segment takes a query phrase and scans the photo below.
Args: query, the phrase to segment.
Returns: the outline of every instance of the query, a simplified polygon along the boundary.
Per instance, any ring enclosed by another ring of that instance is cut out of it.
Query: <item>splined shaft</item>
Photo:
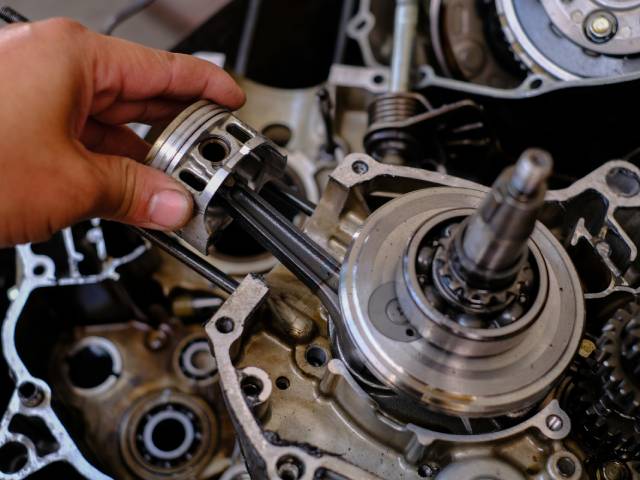
[[[507,169],[502,173],[476,212],[469,217],[454,234],[450,259],[459,276],[474,288],[493,290],[504,289],[514,282],[521,268],[527,259],[527,242],[534,229],[538,213],[543,204],[546,190],[546,182],[552,170],[553,161],[547,152],[537,149],[529,149],[522,154],[515,166]]]

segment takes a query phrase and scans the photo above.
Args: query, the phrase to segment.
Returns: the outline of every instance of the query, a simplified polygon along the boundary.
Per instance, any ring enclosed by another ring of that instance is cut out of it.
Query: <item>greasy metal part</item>
[[[200,101],[189,107],[178,116],[157,139],[147,157],[147,164],[164,172],[185,184],[194,197],[194,218],[176,234],[203,254],[207,254],[211,236],[229,223],[229,218],[222,212],[210,206],[217,191],[232,175],[235,181],[243,182],[252,189],[258,190],[271,179],[280,178],[284,173],[286,159],[275,145],[222,108],[207,101]]]
[[[80,275],[79,266],[84,257],[77,250],[70,229],[65,230],[65,252],[68,263],[68,273],[57,272],[53,259],[43,254],[36,254],[30,245],[21,245],[16,248],[19,275],[11,304],[2,323],[2,352],[17,387],[0,422],[0,448],[8,445],[22,452],[23,463],[18,456],[13,470],[1,472],[5,480],[21,480],[49,465],[59,462],[70,464],[78,473],[92,479],[108,479],[109,477],[91,465],[77,447],[75,441],[51,405],[52,389],[43,379],[35,377],[27,368],[20,356],[15,341],[18,324],[34,290],[97,284],[105,281],[118,279],[118,268],[140,257],[147,249],[147,245],[141,245],[120,258],[109,258],[98,221],[94,221],[86,236],[89,244],[93,246],[101,263],[98,272],[87,275]],[[19,415],[40,420],[55,440],[57,447],[46,455],[41,454],[32,440],[23,434],[12,432],[9,427],[13,419]],[[20,392],[26,392],[25,386],[35,394],[29,396],[30,401],[23,401]]]
[[[208,262],[206,258],[184,246],[180,244],[178,240],[162,232],[147,230],[139,228],[134,228],[136,232],[183,263],[226,292],[231,294],[237,287],[238,283]]]
[[[336,157],[340,158],[344,144],[336,137],[336,142],[341,145],[334,151],[334,155],[326,155],[323,147],[327,137],[320,127],[322,117],[316,97],[318,87],[299,89],[281,89],[258,84],[245,78],[236,79],[247,95],[247,102],[235,115],[258,131],[270,135],[274,132],[283,132],[285,135],[271,140],[278,140],[281,146],[287,150],[287,163],[284,180],[290,189],[295,189],[296,197],[305,199],[312,203],[317,201],[323,181],[323,172],[334,168]],[[275,266],[278,261],[267,251],[260,251],[253,245],[243,246],[247,239],[231,238],[238,232],[234,231],[222,232],[220,239],[226,245],[237,245],[241,247],[231,251],[227,248],[212,246],[209,251],[208,260],[215,266],[229,275],[240,278],[251,272],[267,272]],[[303,218],[295,217],[294,222],[299,225]],[[278,190],[283,182],[278,182]]]
[[[389,78],[389,87],[387,93],[375,99],[368,107],[369,117],[369,124],[376,127],[370,127],[364,142],[366,151],[382,162],[392,164],[403,164],[407,162],[415,163],[421,160],[420,154],[416,152],[419,143],[412,135],[399,131],[387,129],[380,131],[377,126],[387,122],[402,121],[419,114],[430,108],[426,100],[419,95],[411,93],[411,77],[418,16],[418,0],[397,0],[395,4],[393,48]]]
[[[557,402],[558,395],[545,380],[535,387],[544,398],[529,407],[533,393],[524,410],[498,409],[507,415],[483,417],[435,415],[434,407],[393,388],[367,368],[364,357],[346,341],[346,329],[336,308],[328,315],[315,294],[279,265],[265,278],[271,292],[267,305],[254,311],[252,321],[237,338],[234,321],[263,300],[264,292],[236,292],[234,303],[217,319],[212,344],[228,352],[223,366],[196,360],[206,353],[204,339],[183,337],[170,364],[179,377],[213,386],[212,372],[218,367],[226,379],[223,391],[239,429],[256,478],[423,478],[464,479],[478,476],[554,480],[585,478],[592,473],[590,465],[571,437],[571,420]],[[598,322],[597,312],[639,292],[636,223],[640,184],[637,168],[626,162],[611,162],[562,192],[549,192],[541,220],[568,251],[584,285],[588,311]],[[298,201],[294,192],[277,192],[310,217],[300,244],[318,243],[333,266],[344,258],[374,210],[381,210],[418,189],[435,192],[438,187],[456,187],[477,202],[470,207],[434,215],[436,228],[442,218],[453,227],[476,206],[487,190],[476,184],[440,174],[446,171],[442,164],[436,173],[379,164],[361,154],[343,162],[329,179],[325,194],[317,206]],[[513,119],[513,130],[520,130],[522,110],[529,115],[525,137],[542,131],[531,112],[559,110],[548,122],[553,130],[562,111],[571,111],[597,93],[599,101],[611,105],[611,89],[629,89],[635,81],[610,80],[561,84],[534,75],[518,90],[501,90],[479,87],[435,76],[427,66],[417,67],[416,85],[438,110],[461,100],[474,102],[473,108],[460,109],[460,118],[476,120],[481,109],[493,121],[504,111]],[[260,92],[268,99],[242,120],[260,130],[287,117],[289,160],[300,180],[294,184],[317,192],[334,160],[321,154],[331,129],[322,126],[313,90],[285,92],[254,86],[252,99]],[[335,127],[338,162],[349,149],[359,151],[366,128],[365,107],[374,96],[388,91],[389,69],[335,66],[328,86],[336,106]],[[460,318],[454,334],[437,332],[431,340],[440,351],[457,350],[446,359],[449,376],[462,352],[478,355],[478,364],[521,343],[536,342],[528,334],[542,298],[558,284],[532,282],[528,302],[509,301],[509,307],[524,305],[523,312],[509,311],[508,326],[516,333],[507,339],[485,327],[472,340],[459,333],[473,329],[474,318]],[[385,313],[371,318],[372,326],[401,346],[382,353],[394,361],[413,348],[428,322],[418,310],[405,325],[393,298],[398,296],[394,285],[385,285],[374,297],[367,310]],[[418,273],[414,276],[409,265],[419,266],[427,256],[420,256],[421,235],[432,231],[423,224],[413,237],[402,238],[405,263],[393,276],[394,283],[409,278],[404,305],[422,308],[431,298],[420,298]],[[267,251],[252,258],[225,256],[213,248],[208,251],[219,270],[237,275],[251,271],[269,271],[277,262]],[[165,296],[183,281],[208,291],[212,286],[201,277],[184,273],[163,255],[161,271],[154,274]],[[388,126],[418,136],[420,147],[434,143],[430,134],[449,122],[445,116],[421,123],[392,124]],[[532,239],[527,265],[535,275],[549,273],[547,261],[564,265],[567,259],[550,256]],[[164,407],[156,411],[148,410],[150,421],[128,422],[139,427],[145,453],[155,453],[144,432],[168,414]],[[19,401],[29,409],[47,400],[46,392],[24,388],[18,390]],[[162,352],[172,342],[164,329],[146,340],[145,346]],[[220,223],[205,232],[211,235],[230,218],[224,211],[207,212]],[[251,186],[241,204],[254,211],[256,190]],[[386,65],[390,51],[373,46],[372,53]],[[198,310],[192,301],[178,310],[187,317]],[[181,405],[170,418],[188,425]],[[503,142],[512,159],[523,147]],[[445,387],[457,393],[458,383],[454,373]],[[218,307],[221,299],[209,296],[205,307]],[[69,270],[78,276],[83,269],[70,260]],[[381,265],[392,248],[382,249],[378,258]],[[181,448],[174,448],[170,463],[180,459]],[[611,151],[624,150],[625,146],[611,140]],[[117,380],[114,374],[103,387],[108,391]],[[66,246],[74,244],[70,231],[63,238]],[[554,320],[555,303],[544,313]],[[602,109],[595,123],[607,124]],[[485,170],[479,155],[473,169]],[[71,250],[69,257],[82,258],[79,251]],[[281,218],[270,225],[281,228]],[[444,247],[452,237],[442,237]],[[567,126],[586,123],[579,119]],[[267,190],[273,195],[275,182]],[[591,135],[584,131],[585,144]]]
[[[320,364],[308,364],[309,351],[320,348],[318,339],[312,344],[296,347],[294,352],[267,332],[255,332],[245,347],[241,361],[234,366],[231,354],[255,323],[259,305],[264,301],[267,289],[258,279],[247,277],[231,298],[206,326],[218,363],[224,395],[239,436],[251,478],[281,478],[281,467],[287,458],[296,466],[300,479],[323,478],[423,478],[428,465],[435,470],[469,460],[486,463],[502,455],[513,470],[522,471],[528,467],[547,474],[549,479],[582,478],[582,468],[576,456],[565,447],[562,441],[570,430],[570,420],[554,400],[534,416],[509,429],[485,435],[447,435],[412,425],[404,425],[385,415],[351,376],[340,359],[332,359]],[[279,386],[272,389],[267,401],[269,414],[254,414],[242,385],[248,371]],[[553,473],[557,459],[566,457],[574,461],[577,474],[566,477]],[[324,402],[317,403],[318,393],[324,398]],[[362,435],[379,441],[373,442],[365,439]]]
[[[411,83],[411,75],[413,60],[413,56],[416,39],[416,32],[418,20],[418,0],[396,0],[394,24],[394,33],[390,80],[390,93],[401,93],[410,91]]]
[[[421,113],[430,108],[424,99],[419,95],[410,93],[402,94],[385,94],[375,99],[369,107],[369,120],[370,126],[364,141],[366,150],[375,158],[385,163],[399,165],[409,161],[416,163],[421,160],[420,147],[420,142],[414,137],[397,129],[386,128],[386,122],[403,121]]]
[[[76,327],[70,340],[58,344],[52,365],[52,386],[63,403],[80,414],[86,443],[101,464],[107,465],[115,478],[129,479],[168,476],[185,479],[206,478],[220,468],[220,462],[229,456],[233,435],[228,421],[223,416],[224,406],[215,386],[218,380],[215,359],[211,356],[206,339],[198,325],[186,326],[179,323],[161,325],[156,329],[164,331],[165,341],[157,347],[147,341],[155,330],[139,322]],[[98,345],[108,345],[121,359],[120,368],[104,382],[103,362],[96,354],[100,352]],[[75,373],[72,367],[85,369],[82,377]],[[84,363],[80,366],[73,365],[75,357]],[[93,382],[91,388],[80,382]]]
[[[620,461],[637,458],[640,453],[640,432],[638,428],[638,411],[640,407],[640,388],[634,371],[637,363],[634,357],[638,344],[639,325],[638,320],[639,306],[635,301],[631,301],[615,312],[604,325],[597,340],[597,347],[592,356],[580,364],[574,384],[568,392],[565,403],[574,421],[574,431],[591,450],[592,454],[603,467],[608,466],[609,474],[619,470],[616,466]],[[600,473],[604,473],[604,467]]]
[[[556,28],[575,43],[591,51],[601,54],[615,56],[632,56],[640,53],[640,27],[636,20],[640,10],[640,3],[636,1],[621,2],[617,1],[579,0],[570,6],[558,0],[542,0],[542,5]]]
[[[200,168],[210,169],[210,165],[203,166],[202,157],[207,157],[203,147],[214,141],[223,141],[222,131],[233,134],[232,126],[246,132],[250,131],[250,127],[239,127],[237,119],[224,130],[218,127],[214,129],[206,123],[203,128],[201,114],[216,121],[220,108],[201,101],[189,108],[174,120],[153,147],[148,158],[148,163],[173,175],[196,195],[196,204],[200,205],[190,223],[177,234],[194,247],[206,251],[212,236],[225,226],[232,217],[278,259],[294,272],[302,277],[304,282],[321,296],[332,316],[337,315],[336,298],[339,266],[332,257],[324,252],[312,242],[286,218],[252,191],[261,183],[256,183],[256,178],[265,172],[284,171],[284,158],[275,155],[275,146],[270,145],[266,139],[255,134],[250,141],[256,146],[253,152],[245,146],[236,154],[225,149],[218,162],[228,162],[237,168],[232,177],[228,168],[214,168],[209,181],[199,189],[193,187],[184,172],[194,173]],[[241,159],[233,156],[252,156],[256,164],[252,166],[254,171],[242,172]],[[256,153],[263,146],[267,146],[272,155],[259,158]],[[185,144],[187,149],[176,155],[176,145]],[[192,132],[196,128],[206,129],[208,133]],[[197,141],[183,139],[188,135],[195,136]]]
[[[455,146],[456,140],[451,141],[447,137],[450,132],[465,132],[471,139],[459,139],[464,146],[486,146],[486,138],[473,139],[482,134],[484,127],[480,117],[481,108],[471,100],[465,100],[433,108],[422,95],[416,93],[384,94],[375,99],[369,107],[369,124],[364,139],[365,150],[374,158],[385,163],[397,165],[403,164],[420,165],[434,155],[434,150],[439,153],[439,147],[445,150],[450,146]],[[424,141],[427,137],[431,141]]]
[[[454,233],[451,243],[448,262],[462,279],[464,283],[476,288],[493,289],[503,289],[513,284],[527,259],[527,243],[532,232],[546,192],[546,181],[551,173],[552,165],[551,157],[544,151],[531,149],[524,152],[513,169],[505,171],[496,182],[478,210],[465,221]]]
[[[515,88],[521,83],[524,72],[520,75],[503,65],[502,58],[495,53],[495,42],[486,35],[491,22],[487,10],[492,7],[482,9],[476,0],[430,0],[429,5],[429,30],[432,48],[436,57],[439,69],[445,77],[461,78],[474,83],[499,88]]]
[[[562,80],[572,80],[580,78],[605,77],[635,72],[640,68],[638,55],[640,51],[638,37],[640,30],[635,21],[638,10],[637,2],[602,2],[598,0],[583,0],[567,3],[560,0],[545,0],[541,2],[528,2],[520,0],[496,0],[496,6],[503,32],[515,58],[534,74],[541,74]]]
[[[335,294],[338,287],[339,265],[334,258],[325,252],[259,196],[240,185],[228,189],[224,188],[220,190],[220,196],[231,215],[250,234],[259,241],[277,258],[288,268],[300,278],[305,284],[322,298],[326,307],[334,317],[337,313]]]
[[[565,222],[570,222],[564,228],[565,243],[570,252],[587,248],[593,253],[577,265],[599,272],[600,279],[596,282],[585,282],[585,299],[597,302],[616,296],[630,298],[640,293],[640,286],[637,273],[640,263],[637,244],[635,240],[633,218],[635,209],[640,207],[640,170],[635,166],[625,161],[612,161],[605,164],[584,178],[565,189],[548,192],[541,220],[551,228],[558,229],[563,217]],[[589,192],[597,192],[593,198]]]
[[[579,345],[584,319],[581,289],[575,272],[565,252],[548,230],[538,225],[531,239],[541,282],[536,299],[527,313],[512,324],[494,329],[467,327],[459,324],[438,312],[420,290],[415,271],[411,269],[413,253],[405,253],[407,239],[422,227],[432,228],[441,223],[446,215],[466,216],[478,207],[483,196],[478,190],[430,189],[412,193],[390,202],[372,214],[351,246],[342,271],[340,300],[348,337],[342,340],[344,356],[359,358],[380,381],[440,412],[473,417],[500,415],[530,407],[544,396],[568,366]],[[384,286],[394,282],[397,294],[387,297],[386,303],[398,302],[399,318],[389,317],[390,310],[372,310],[373,300],[377,295],[384,295]],[[407,334],[407,340],[388,335],[377,326],[380,322],[391,323],[396,330]]]
[[[297,193],[292,191],[291,188],[284,184],[275,181],[267,185],[266,185],[261,193],[263,197],[278,199],[285,202],[307,216],[311,216],[315,208],[315,204],[311,203],[307,199],[300,197]]]

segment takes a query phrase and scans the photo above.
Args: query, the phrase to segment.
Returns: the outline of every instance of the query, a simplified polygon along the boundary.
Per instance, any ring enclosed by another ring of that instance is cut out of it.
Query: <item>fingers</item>
[[[210,63],[188,55],[176,54],[152,49],[116,38],[99,35],[94,35],[93,40],[94,103],[91,111],[92,115],[100,115],[118,102],[137,102],[150,99],[161,99],[188,102],[203,98],[231,108],[239,108],[244,102],[244,93],[227,72]],[[124,117],[126,121],[134,120]]]
[[[181,185],[163,173],[152,168],[145,166],[125,157],[97,155],[89,153],[93,158],[97,174],[96,200],[93,215],[143,227],[162,230],[174,230],[180,228],[190,219],[193,206],[192,197]]]
[[[160,99],[152,99],[150,100],[118,101],[102,111],[93,115],[93,117],[100,122],[106,124],[116,125],[128,123],[134,121],[149,124],[172,119],[189,105],[189,102]]]
[[[87,149],[93,152],[110,155],[125,156],[143,162],[150,148],[147,143],[126,126],[114,125],[106,125],[90,119],[86,124],[80,139]]]

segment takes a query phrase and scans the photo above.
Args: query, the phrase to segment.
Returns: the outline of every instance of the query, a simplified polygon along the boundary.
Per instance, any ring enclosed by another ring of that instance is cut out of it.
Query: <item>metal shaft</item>
[[[418,4],[417,0],[396,0],[394,27],[393,50],[392,55],[390,89],[390,93],[400,93],[410,91],[411,82],[410,78],[411,70],[418,18]]]
[[[311,288],[315,290],[322,285],[326,285],[335,291],[338,287],[340,266],[333,257],[326,252],[269,204],[259,195],[240,184],[230,188],[223,188],[219,191],[221,199],[226,203],[227,210],[247,233],[251,235]]]
[[[136,232],[189,267],[220,288],[228,293],[233,293],[238,286],[238,282],[227,275],[206,261],[203,257],[183,246],[175,239],[163,232],[143,229],[142,228],[132,227]]]
[[[317,294],[330,316],[335,319],[339,318],[339,311],[337,293],[339,282],[340,264],[329,254],[276,210],[258,194],[239,183],[230,188],[224,187],[219,190],[219,195],[227,210],[243,229],[267,249],[308,287]]]
[[[476,212],[465,221],[455,234],[452,245],[456,267],[461,275],[469,284],[478,288],[503,288],[515,279],[527,255],[527,242],[534,229],[537,216],[543,203],[546,190],[546,181],[552,171],[552,159],[548,153],[537,149],[529,149],[522,154],[515,167],[505,170],[493,186],[491,191]]]
[[[30,21],[24,16],[12,8],[8,6],[0,7],[0,19],[8,23],[22,23]]]

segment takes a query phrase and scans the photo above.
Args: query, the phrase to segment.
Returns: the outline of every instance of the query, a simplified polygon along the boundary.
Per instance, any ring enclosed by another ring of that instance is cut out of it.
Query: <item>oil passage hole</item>
[[[316,368],[324,366],[327,362],[328,358],[327,352],[323,348],[316,345],[311,345],[307,350],[305,354],[306,361],[313,367],[317,367]]]
[[[276,387],[281,390],[285,390],[289,388],[290,384],[290,382],[288,378],[283,376],[281,376],[276,379]]]
[[[223,161],[229,155],[229,149],[226,143],[221,138],[213,137],[202,142],[199,147],[200,153],[203,158],[215,164]]]

